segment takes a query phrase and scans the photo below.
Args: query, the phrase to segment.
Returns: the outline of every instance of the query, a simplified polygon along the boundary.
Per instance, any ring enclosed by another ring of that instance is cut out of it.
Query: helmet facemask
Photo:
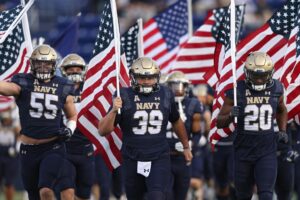
[[[149,94],[158,90],[159,90],[159,74],[149,75],[145,75],[135,74],[131,72],[130,74],[131,78],[131,83],[134,89],[135,90],[140,93],[147,94]],[[139,79],[156,79],[154,83],[150,85],[144,84],[140,84],[138,80]]]
[[[36,60],[32,60],[31,63],[32,72],[34,76],[38,79],[43,81],[48,80],[52,78],[55,72],[56,66],[55,67],[55,62],[51,61],[44,61]]]
[[[69,80],[75,83],[80,83],[84,81],[85,70],[84,72],[83,67],[79,66],[69,66],[64,68],[64,74],[67,78]],[[69,69],[72,68],[72,70]]]
[[[169,87],[173,92],[176,98],[177,97],[184,97],[186,95],[188,86],[188,83],[180,82],[168,82],[168,85]]]

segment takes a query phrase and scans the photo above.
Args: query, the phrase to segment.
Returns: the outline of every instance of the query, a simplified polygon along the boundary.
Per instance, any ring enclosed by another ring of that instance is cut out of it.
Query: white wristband
[[[78,123],[74,120],[68,120],[66,126],[67,127],[72,131],[73,134],[76,128],[77,124]]]

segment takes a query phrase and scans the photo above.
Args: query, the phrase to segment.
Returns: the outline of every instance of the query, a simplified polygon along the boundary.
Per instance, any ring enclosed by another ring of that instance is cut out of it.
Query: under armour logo
[[[22,150],[21,149],[21,154],[25,155],[27,152],[28,151]]]
[[[265,91],[265,95],[270,95],[272,93],[269,91]]]
[[[160,101],[160,97],[155,97],[155,101]]]
[[[149,174],[150,170],[151,169],[144,169],[144,173],[148,172]]]
[[[54,83],[53,82],[53,87],[58,87],[58,84]]]

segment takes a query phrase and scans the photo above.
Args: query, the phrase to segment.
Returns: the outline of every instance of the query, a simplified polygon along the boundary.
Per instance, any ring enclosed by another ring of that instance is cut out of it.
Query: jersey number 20
[[[245,108],[244,128],[244,130],[255,131],[263,130],[267,130],[271,129],[272,121],[273,110],[270,104],[264,104],[259,107],[256,105],[247,105]]]

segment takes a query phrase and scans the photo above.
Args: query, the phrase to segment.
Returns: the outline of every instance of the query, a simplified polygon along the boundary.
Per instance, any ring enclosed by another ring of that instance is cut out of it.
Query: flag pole
[[[110,0],[112,12],[113,23],[114,37],[115,47],[116,57],[115,55],[116,61],[116,85],[117,95],[119,98],[120,94],[119,85],[119,81],[120,63],[120,36],[119,29],[118,18],[116,6],[115,0]]]
[[[236,51],[236,45],[235,40],[236,42],[235,31],[235,23],[236,21],[235,16],[236,18],[235,12],[236,14],[235,7],[235,1],[233,0],[231,0],[230,9],[230,37],[231,45],[230,43],[231,55],[232,75],[233,83],[234,101],[234,106],[237,106],[237,94],[236,89],[237,85],[236,76],[236,59],[235,55]],[[236,124],[237,123],[237,119],[236,116],[234,120]]]
[[[143,20],[144,19],[140,18],[137,20],[138,26],[138,57],[140,57],[144,56],[144,52],[143,37]]]
[[[27,12],[25,12],[23,17],[22,20],[22,24],[24,33],[25,41],[27,41],[29,43],[28,48],[28,52],[30,55],[33,50],[33,47],[32,42],[30,30],[28,20]],[[24,6],[26,5],[25,0],[21,0],[21,4]],[[34,2],[34,1],[35,0],[31,1]]]
[[[0,44],[4,42],[7,37],[13,30],[17,25],[19,23],[23,16],[28,10],[32,5],[34,1],[35,0],[30,0],[18,15],[8,29],[5,33],[0,40]]]
[[[188,38],[191,38],[193,34],[193,25],[192,10],[192,0],[187,0],[188,10]]]

